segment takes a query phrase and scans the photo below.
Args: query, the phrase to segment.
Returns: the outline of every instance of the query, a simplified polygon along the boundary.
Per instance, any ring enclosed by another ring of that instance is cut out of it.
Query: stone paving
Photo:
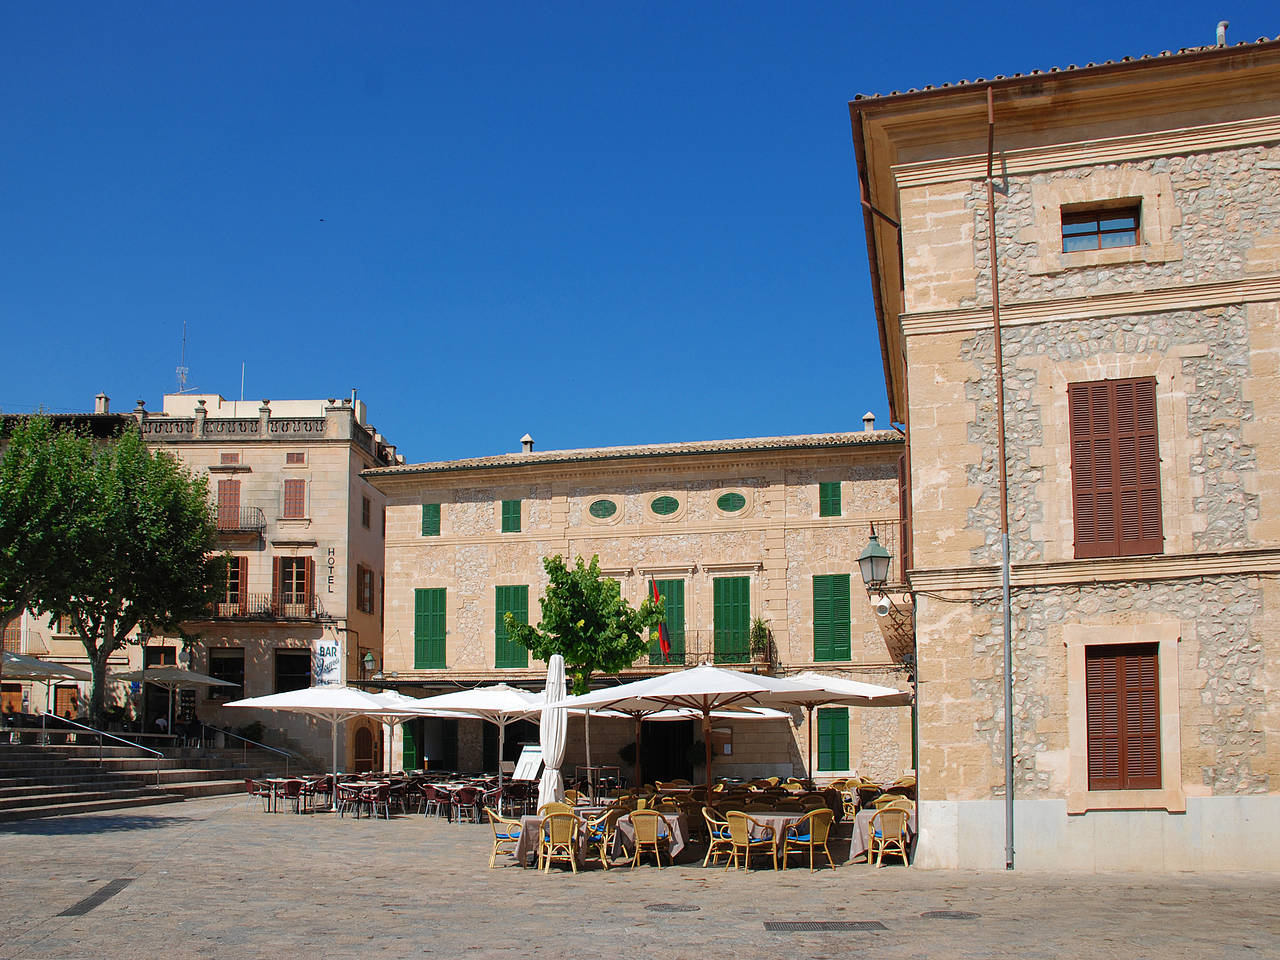
[[[381,821],[263,813],[240,798],[217,798],[174,805],[0,826],[0,958],[172,958],[357,957],[363,960],[431,955],[462,958],[551,957],[772,958],[821,960],[857,954],[882,960],[894,958],[1077,957],[1171,958],[1280,957],[1280,869],[1275,874],[1067,875],[922,871],[898,866],[841,865],[837,871],[727,872],[698,865],[543,874],[509,864],[487,870],[490,828],[407,816]],[[884,930],[766,933],[766,920],[881,921]],[[132,878],[131,884],[81,917],[57,916],[114,880]],[[927,918],[930,910],[975,913],[974,919]],[[697,907],[687,912],[659,912],[658,903]]]

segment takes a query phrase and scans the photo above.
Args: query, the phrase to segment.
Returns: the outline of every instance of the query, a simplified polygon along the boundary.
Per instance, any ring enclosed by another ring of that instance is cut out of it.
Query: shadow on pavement
[[[94,815],[0,823],[0,834],[16,834],[38,836],[50,836],[104,833],[149,830],[179,826],[196,822],[198,818],[168,816],[102,815]]]

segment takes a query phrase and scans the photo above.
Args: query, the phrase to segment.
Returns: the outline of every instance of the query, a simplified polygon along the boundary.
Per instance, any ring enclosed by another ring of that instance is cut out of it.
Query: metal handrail
[[[297,754],[256,741],[226,729],[207,724],[201,723],[201,739],[202,749],[205,739],[204,731],[208,730],[242,741],[242,762],[247,765],[247,746],[251,745],[285,757],[286,775],[289,776],[289,764],[291,759],[299,759]]]
[[[105,766],[103,750],[103,738],[107,738],[153,755],[157,758],[155,771],[157,788],[160,784],[160,760],[165,759],[165,755],[161,752],[81,723],[68,717],[58,717],[59,724],[67,724],[79,729],[96,734],[99,739],[99,752],[98,761],[101,767]],[[48,714],[41,714],[41,726],[44,731],[44,741],[48,744],[48,731],[47,720]]]

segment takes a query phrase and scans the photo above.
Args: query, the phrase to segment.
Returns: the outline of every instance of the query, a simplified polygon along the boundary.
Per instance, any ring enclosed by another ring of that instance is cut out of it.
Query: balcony
[[[216,510],[216,523],[219,533],[225,536],[248,535],[261,535],[266,527],[265,515],[262,509],[258,507],[224,508]]]
[[[664,661],[659,652],[644,656],[636,662],[635,667],[656,666],[683,667],[697,665],[701,663],[713,663],[717,665],[747,665],[770,666],[775,659],[772,641],[768,652],[758,656],[752,655],[748,641],[744,638],[741,642],[733,643],[722,640],[717,644],[713,630],[687,630],[682,644],[678,642],[672,644],[671,655]],[[656,643],[650,647],[656,650]]]
[[[237,602],[222,602],[215,605],[212,619],[222,621],[311,621],[319,618],[323,611],[317,595],[295,594],[274,595],[267,593],[249,593]]]

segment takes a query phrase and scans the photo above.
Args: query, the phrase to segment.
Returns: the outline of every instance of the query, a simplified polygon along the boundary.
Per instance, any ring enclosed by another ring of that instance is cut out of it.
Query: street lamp
[[[362,660],[362,667],[363,673],[366,677],[373,672],[376,666],[376,661],[373,653],[369,650],[364,656]]]
[[[872,525],[869,543],[859,556],[858,561],[861,575],[868,589],[881,589],[887,581],[890,563],[892,556],[880,543]]]

